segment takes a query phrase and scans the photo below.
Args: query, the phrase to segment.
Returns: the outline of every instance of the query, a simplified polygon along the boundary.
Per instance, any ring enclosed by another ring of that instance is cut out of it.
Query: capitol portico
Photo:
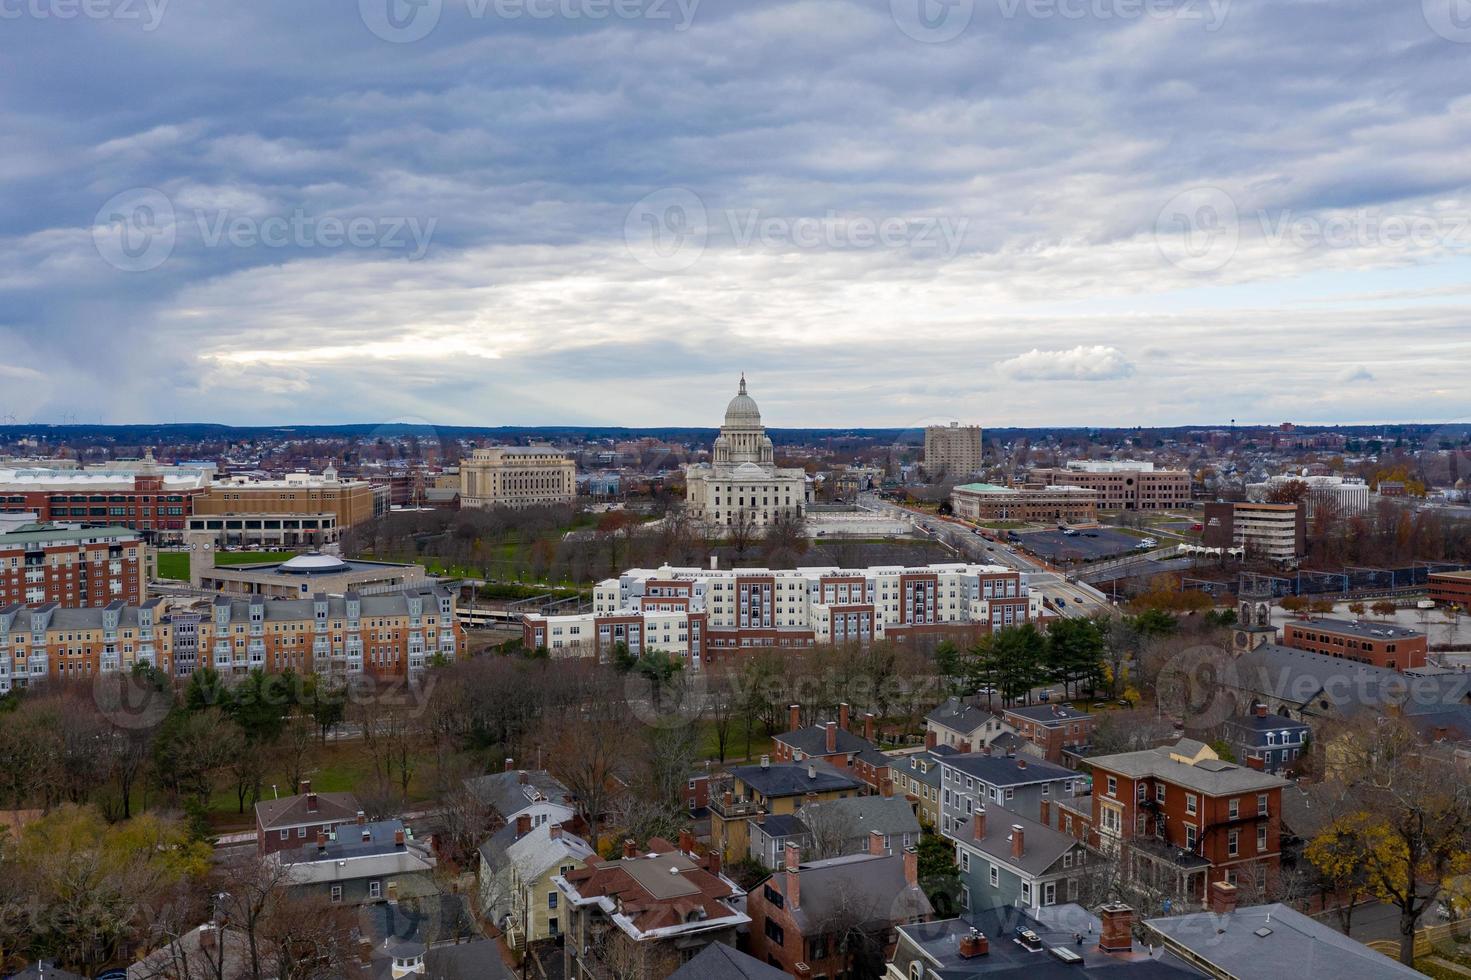
[[[779,468],[775,465],[773,444],[765,432],[757,405],[747,392],[746,381],[742,374],[737,395],[729,403],[721,430],[713,445],[711,462],[687,467],[687,508],[694,519],[716,526],[767,526],[785,517],[801,520],[806,510],[806,473],[801,468]]]

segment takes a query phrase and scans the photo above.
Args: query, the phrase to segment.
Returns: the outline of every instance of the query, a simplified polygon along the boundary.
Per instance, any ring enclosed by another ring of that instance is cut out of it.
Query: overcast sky
[[[0,414],[23,421],[428,422],[455,424],[716,424],[743,370],[770,426],[912,425],[953,417],[993,425],[1452,420],[1471,415],[1471,20],[1462,0],[319,0],[0,0]]]

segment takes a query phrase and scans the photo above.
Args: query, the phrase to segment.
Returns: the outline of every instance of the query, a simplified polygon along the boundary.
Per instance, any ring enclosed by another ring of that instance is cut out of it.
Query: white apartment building
[[[508,446],[473,450],[470,458],[460,462],[461,507],[469,508],[521,507],[543,505],[567,506],[576,501],[576,464],[563,453],[550,447],[516,447]]]
[[[773,570],[761,568],[732,570],[681,568],[635,569],[597,584],[591,613],[523,617],[523,642],[530,649],[545,647],[555,656],[585,656],[606,659],[615,645],[625,643],[632,654],[655,649],[679,655],[695,667],[715,660],[721,652],[762,647],[798,647],[845,642],[864,642],[965,628],[998,629],[1039,617],[1041,597],[1032,595],[1020,573],[1002,566],[954,563],[913,567],[880,566],[858,569],[819,567]]]
[[[737,395],[729,402],[720,434],[713,443],[711,463],[687,466],[687,510],[697,520],[708,525],[764,527],[784,518],[801,519],[808,503],[806,473],[801,468],[777,468],[772,441],[765,433],[758,406],[748,394],[744,375],[741,376]]]

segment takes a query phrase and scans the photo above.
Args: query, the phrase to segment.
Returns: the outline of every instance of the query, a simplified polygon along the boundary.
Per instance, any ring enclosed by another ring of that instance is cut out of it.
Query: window
[[[1031,883],[1028,881],[1022,881],[1020,895],[1023,906],[1031,905],[1032,895]]]
[[[550,934],[553,936],[559,935],[559,921],[557,917],[551,917],[548,921],[548,926]]]
[[[1238,819],[1240,812],[1239,799],[1233,798],[1228,801],[1228,815],[1229,819]]]
[[[970,857],[969,852],[962,850],[960,864],[962,870],[968,872],[970,869]]]
[[[1185,837],[1187,850],[1194,851],[1196,845],[1197,831],[1195,827],[1190,825],[1185,825]]]
[[[1117,778],[1111,775],[1107,777],[1107,795],[1112,796],[1117,796]]]
[[[1228,856],[1235,857],[1239,855],[1239,831],[1235,830],[1231,830],[1228,834]]]
[[[1072,853],[1068,852],[1063,855],[1062,862],[1062,866],[1065,868],[1071,868],[1072,864]]]
[[[999,887],[999,871],[997,866],[993,864],[989,866],[989,883],[991,887],[995,888]]]
[[[376,880],[369,882],[368,889],[369,898],[376,899],[381,897],[381,882]]]
[[[1257,853],[1266,853],[1268,846],[1268,839],[1267,828],[1264,824],[1257,827]]]
[[[1050,881],[1043,884],[1043,890],[1042,905],[1049,906],[1056,904],[1056,883]]]
[[[342,885],[332,885],[330,891],[330,899],[333,904],[340,903],[342,899]]]
[[[1155,798],[1157,802],[1164,803],[1166,799],[1166,787],[1164,783],[1157,783],[1155,787]]]
[[[290,834],[289,829],[282,829],[279,834],[281,840],[288,840]]]
[[[1264,793],[1257,796],[1257,812],[1258,816],[1268,816],[1268,795]]]
[[[555,890],[550,890],[547,895],[547,905],[548,909],[558,909],[558,897],[559,893]]]
[[[1185,797],[1186,801],[1186,814],[1193,815],[1197,813],[1197,795],[1188,792]]]
[[[784,945],[784,929],[773,920],[767,917],[764,927],[764,933],[767,938],[779,946]]]

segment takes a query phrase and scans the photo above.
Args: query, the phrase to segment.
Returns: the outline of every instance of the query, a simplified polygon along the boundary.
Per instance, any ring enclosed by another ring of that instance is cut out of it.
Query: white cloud
[[[1115,380],[1132,376],[1134,367],[1117,348],[1103,345],[1079,346],[1066,350],[1045,351],[1034,348],[1028,352],[998,363],[997,370],[1017,380],[1059,380],[1100,381]]]
[[[1339,375],[1338,380],[1343,383],[1365,382],[1374,381],[1375,378],[1372,372],[1362,365],[1346,369]]]

